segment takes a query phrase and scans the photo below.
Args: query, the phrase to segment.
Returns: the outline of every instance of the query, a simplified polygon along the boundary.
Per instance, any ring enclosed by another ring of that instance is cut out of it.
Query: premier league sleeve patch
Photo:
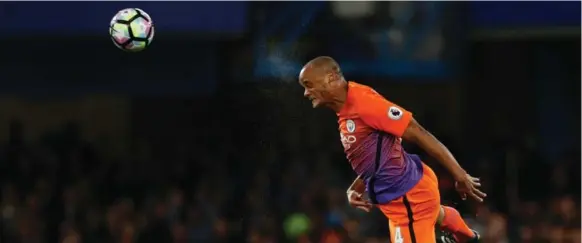
[[[399,120],[401,119],[403,115],[403,111],[397,107],[393,106],[390,106],[388,110],[388,117],[393,120]]]

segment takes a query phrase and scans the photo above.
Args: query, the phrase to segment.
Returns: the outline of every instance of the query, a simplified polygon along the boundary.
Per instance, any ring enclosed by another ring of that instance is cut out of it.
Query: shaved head
[[[341,76],[341,71],[338,63],[332,58],[328,56],[320,56],[313,59],[306,63],[303,69],[310,68],[323,73],[331,73],[340,74]]]
[[[332,58],[328,56],[320,56],[311,60],[304,65],[299,76],[299,82],[305,89],[304,96],[310,99],[315,107],[322,105],[330,106],[337,103],[338,97],[339,96],[343,97],[343,94],[347,88],[347,83],[344,78],[338,63]]]

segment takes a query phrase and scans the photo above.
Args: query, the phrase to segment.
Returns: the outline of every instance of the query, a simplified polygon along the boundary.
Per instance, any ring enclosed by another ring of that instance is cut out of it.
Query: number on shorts
[[[404,242],[404,238],[403,240],[402,236],[400,227],[395,227],[394,238],[394,243],[402,243]]]

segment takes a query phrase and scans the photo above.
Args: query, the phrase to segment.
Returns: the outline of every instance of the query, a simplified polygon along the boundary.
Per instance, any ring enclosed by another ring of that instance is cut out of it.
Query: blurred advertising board
[[[529,28],[552,27],[580,27],[581,1],[469,1],[470,11],[470,20],[472,27],[481,28]]]
[[[89,2],[85,1],[73,2],[69,1],[61,2],[25,2],[0,2],[0,31],[5,35],[35,35],[42,34],[71,35],[86,34],[90,35],[107,33],[108,23],[118,10],[131,7],[143,9],[152,17],[156,26],[156,34],[167,32],[209,33],[226,34],[240,34],[247,30],[247,8],[250,2],[240,1],[229,2],[217,1],[171,2],[152,2],[148,1],[132,2],[115,1],[99,2]]]

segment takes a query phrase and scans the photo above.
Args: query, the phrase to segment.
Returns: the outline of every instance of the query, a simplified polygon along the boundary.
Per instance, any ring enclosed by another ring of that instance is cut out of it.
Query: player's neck
[[[340,86],[334,94],[334,101],[329,106],[334,112],[339,113],[342,109],[347,100],[348,90],[349,84],[348,86],[346,81],[344,85]]]

